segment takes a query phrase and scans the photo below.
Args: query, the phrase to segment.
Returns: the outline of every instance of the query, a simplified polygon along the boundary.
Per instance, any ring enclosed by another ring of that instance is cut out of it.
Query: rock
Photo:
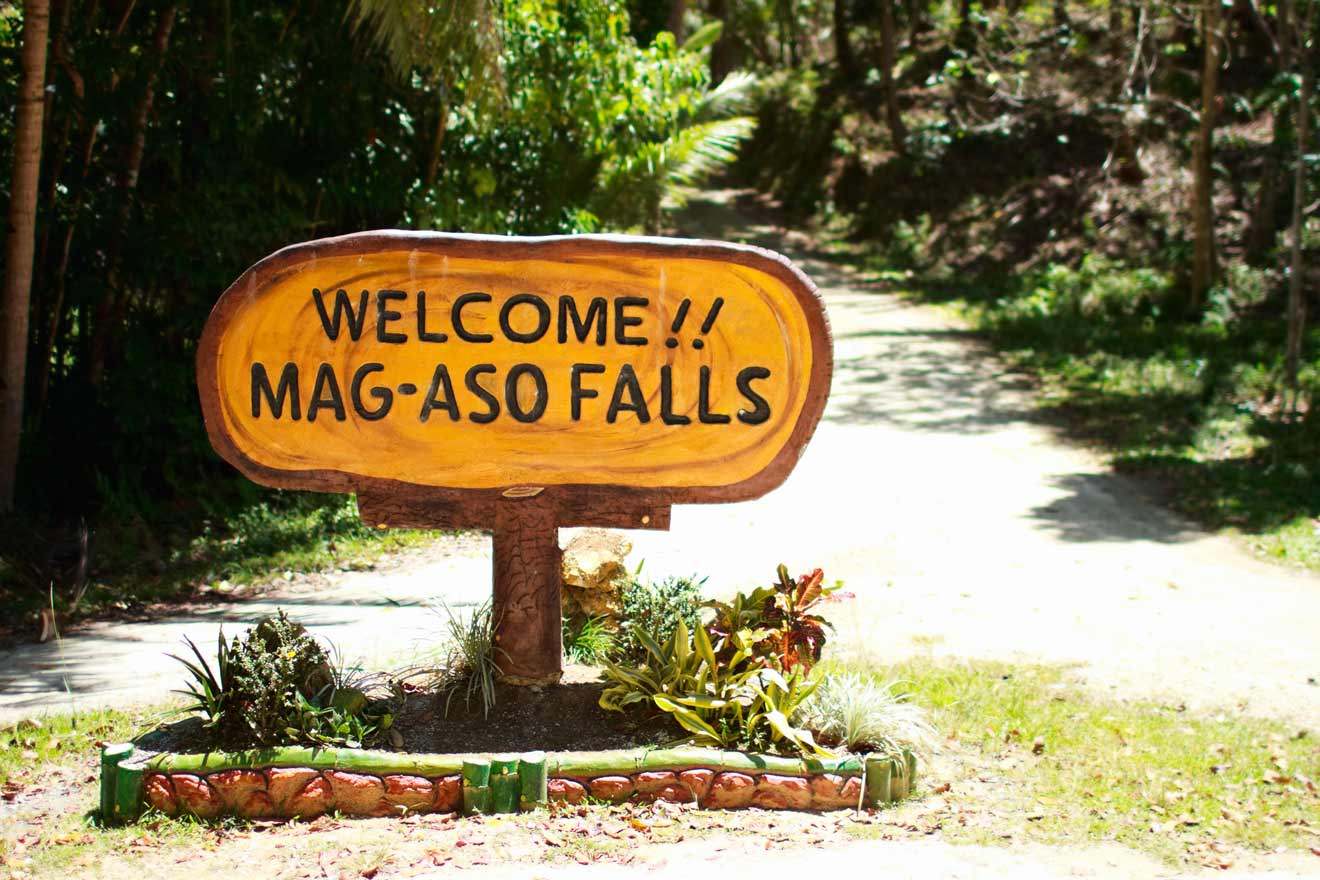
[[[677,776],[671,771],[647,771],[636,774],[633,778],[635,788],[638,793],[644,794],[658,791],[677,782]]]
[[[313,818],[327,812],[335,806],[334,792],[330,784],[325,778],[317,776],[288,801],[282,812],[289,816],[304,818]]]
[[[614,632],[618,630],[623,614],[623,601],[621,593],[593,590],[585,590],[565,585],[564,594],[572,597],[573,603],[577,610],[574,620],[600,617],[602,625],[608,630]]]
[[[563,550],[562,563],[563,579],[565,584],[587,591],[593,590],[615,592],[630,578],[623,561],[632,549],[631,543],[622,533],[596,528],[587,528],[579,531],[569,541]]]
[[[147,805],[161,812],[171,816],[176,815],[179,808],[177,803],[173,786],[168,776],[157,773],[147,774],[144,781],[143,796]]]
[[[693,795],[692,800],[700,802],[705,798],[710,788],[714,774],[712,770],[701,768],[684,771],[679,774],[679,780]]]
[[[220,797],[205,779],[191,774],[174,774],[171,779],[180,809],[204,819],[212,819],[220,815],[222,804]]]
[[[841,793],[842,787],[845,783],[845,779],[838,774],[827,774],[816,775],[810,781],[812,801],[812,808],[819,810],[831,810],[857,806],[856,793],[850,803]]]
[[[587,790],[581,783],[568,779],[556,778],[548,781],[547,785],[548,797],[549,801],[563,801],[575,805],[580,803],[587,795]]]
[[[438,812],[456,812],[462,807],[462,790],[461,777],[456,775],[439,778],[434,783],[435,796],[431,808]]]
[[[859,804],[862,793],[862,781],[860,777],[853,776],[846,779],[840,789],[839,795],[846,805],[854,808]]]
[[[589,782],[589,789],[592,796],[603,800],[616,801],[623,801],[632,794],[634,790],[633,781],[627,776],[604,776],[593,779]]]
[[[633,776],[636,793],[634,800],[645,802],[662,801],[685,803],[695,800],[692,790],[686,785],[680,782],[676,774],[668,771],[646,771]]]
[[[572,619],[602,618],[607,629],[617,629],[622,610],[621,589],[631,580],[623,561],[632,548],[631,543],[620,533],[599,529],[589,528],[580,530],[570,539],[563,552],[563,595],[564,613]]]
[[[324,775],[332,787],[335,805],[338,810],[346,815],[367,816],[380,815],[391,812],[389,804],[385,799],[385,786],[380,778],[372,775],[352,773],[335,770],[326,771]]]
[[[266,791],[266,778],[260,771],[240,769],[233,769],[210,774],[208,780],[220,798],[223,811],[235,815],[247,815],[244,811],[250,795],[259,792],[264,795]],[[269,798],[264,798],[265,803],[270,804]]]
[[[256,791],[248,794],[243,801],[235,810],[236,815],[249,819],[273,818],[278,814],[267,792],[263,791]]]
[[[713,778],[708,792],[702,806],[725,809],[746,807],[751,804],[757,782],[749,775],[736,772],[721,772]]]
[[[430,809],[434,801],[434,790],[432,782],[427,778],[409,775],[392,775],[384,777],[385,797],[390,804],[404,808],[411,813]]]
[[[810,808],[812,800],[811,788],[806,779],[799,777],[783,776],[772,774],[763,774],[757,784],[752,800],[753,806],[775,809],[785,809],[804,810]]]
[[[268,782],[267,791],[278,815],[294,815],[289,808],[291,800],[313,779],[320,775],[317,771],[307,768],[273,768],[267,771]]]

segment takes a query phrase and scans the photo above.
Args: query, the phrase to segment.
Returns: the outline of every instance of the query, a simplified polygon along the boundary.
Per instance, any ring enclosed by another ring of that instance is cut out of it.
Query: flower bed
[[[429,755],[343,749],[275,748],[223,753],[142,755],[128,744],[108,746],[102,752],[101,815],[112,821],[132,821],[149,808],[170,816],[188,814],[207,819],[230,815],[253,819],[310,818],[333,811],[352,816],[383,816],[427,812],[496,813],[533,809],[553,801],[573,803],[665,800],[714,809],[761,808],[807,810],[875,808],[907,796],[912,786],[917,765],[912,754],[833,758],[792,758],[699,748],[689,748],[509,755]]]

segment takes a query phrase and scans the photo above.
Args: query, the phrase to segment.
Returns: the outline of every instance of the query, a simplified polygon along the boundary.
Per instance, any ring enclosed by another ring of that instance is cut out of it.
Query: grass
[[[563,807],[516,816],[458,820],[420,815],[408,821],[323,819],[275,826],[231,820],[206,823],[148,815],[127,828],[98,829],[90,812],[95,803],[99,742],[128,740],[162,715],[161,706],[138,712],[107,710],[47,718],[0,733],[0,778],[19,800],[0,805],[0,876],[60,876],[94,866],[108,877],[142,876],[165,865],[198,858],[198,876],[226,876],[239,865],[307,857],[326,860],[330,870],[369,871],[373,866],[461,863],[628,859],[637,847],[717,834],[735,841],[812,845],[858,837],[898,837],[936,833],[950,842],[1003,844],[1024,841],[1067,846],[1114,842],[1177,864],[1209,864],[1279,847],[1303,851],[1320,845],[1320,799],[1312,782],[1320,773],[1320,744],[1314,734],[1235,714],[1195,716],[1171,705],[1100,698],[1074,684],[1064,668],[922,658],[881,669],[849,669],[884,686],[897,677],[913,701],[930,709],[942,743],[923,763],[916,799],[858,822],[853,814],[726,813],[605,806]]]
[[[1306,347],[1313,359],[1302,368],[1305,390],[1299,414],[1285,408],[1280,383],[1283,326],[1275,304],[1258,289],[1237,303],[1229,290],[1215,294],[1203,321],[1183,320],[1180,293],[1159,272],[1095,258],[1074,269],[1057,265],[1018,277],[915,281],[889,268],[888,258],[871,257],[871,267],[912,297],[951,306],[989,341],[1012,367],[1037,376],[1041,413],[1073,437],[1108,453],[1116,470],[1138,476],[1157,489],[1172,508],[1207,527],[1241,535],[1256,551],[1283,564],[1320,571],[1320,469],[1314,451],[1320,447],[1320,374],[1320,329],[1313,323]],[[1239,266],[1234,278],[1251,272]]]
[[[1234,713],[1195,717],[1175,706],[1098,698],[1071,682],[1063,668],[920,659],[885,669],[883,676],[903,678],[914,701],[932,708],[936,730],[965,760],[949,780],[957,807],[984,812],[986,821],[944,826],[950,839],[982,843],[998,841],[1007,833],[1048,844],[1113,841],[1176,863],[1216,854],[1216,846],[1261,851],[1281,847],[1305,850],[1320,845],[1320,735]]]
[[[72,608],[73,590],[68,586],[78,563],[76,541],[65,540],[38,525],[10,523],[0,546],[0,606],[6,607],[11,624],[17,628],[51,602],[52,591],[57,612],[65,619],[74,611],[79,617],[112,615],[141,610],[153,603],[202,598],[228,598],[248,588],[291,579],[295,574],[370,569],[393,552],[426,546],[440,533],[415,530],[377,530],[359,520],[354,497],[254,489],[258,494],[246,503],[170,530],[150,528],[137,516],[103,517],[105,526],[90,533],[88,557],[90,583],[76,609]]]
[[[590,665],[598,665],[613,655],[616,648],[615,635],[604,627],[605,617],[588,617],[578,624],[566,617],[562,624],[562,636],[564,656],[570,663]]]
[[[31,778],[47,765],[58,765],[87,758],[98,750],[101,742],[126,742],[156,725],[170,710],[161,708],[145,711],[124,711],[113,709],[98,709],[74,714],[64,713],[31,718],[0,728],[0,786],[21,784],[23,779]]]

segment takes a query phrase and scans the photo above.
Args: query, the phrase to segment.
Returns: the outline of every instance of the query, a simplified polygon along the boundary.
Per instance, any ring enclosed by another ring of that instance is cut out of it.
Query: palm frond
[[[750,136],[755,127],[755,119],[748,117],[734,117],[695,124],[680,131],[666,143],[663,158],[666,179],[672,186],[694,186],[735,159],[741,142]]]
[[[696,110],[696,118],[705,121],[715,120],[748,113],[751,107],[754,89],[758,81],[756,76],[746,71],[737,71],[728,75],[719,85],[705,93]]]

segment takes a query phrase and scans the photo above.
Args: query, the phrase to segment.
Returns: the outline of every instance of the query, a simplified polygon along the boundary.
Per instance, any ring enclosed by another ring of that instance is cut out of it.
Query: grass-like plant
[[[814,692],[799,708],[794,719],[796,723],[813,731],[820,742],[830,745],[842,745],[854,752],[880,751],[897,753],[903,748],[926,750],[935,735],[924,708],[911,701],[898,689],[900,682],[893,681],[885,683],[854,673],[831,671],[822,675]]]
[[[579,626],[566,617],[563,622],[563,649],[565,657],[572,663],[589,664],[598,664],[604,662],[616,649],[616,640],[614,634],[605,628],[603,616],[586,618]]]
[[[175,655],[169,655],[187,669],[190,679],[185,689],[173,691],[189,697],[194,701],[181,711],[188,712],[199,712],[205,716],[204,727],[213,731],[222,723],[232,690],[229,648],[221,627],[218,637],[215,672],[194,642],[185,635],[184,640],[197,662]]]
[[[449,640],[449,647],[439,672],[441,690],[447,693],[445,708],[447,713],[453,698],[461,692],[467,705],[476,697],[480,699],[484,715],[488,715],[496,702],[496,685],[497,673],[494,637],[494,623],[491,603],[487,601],[466,617],[444,603],[440,608],[445,617],[445,630]]]

